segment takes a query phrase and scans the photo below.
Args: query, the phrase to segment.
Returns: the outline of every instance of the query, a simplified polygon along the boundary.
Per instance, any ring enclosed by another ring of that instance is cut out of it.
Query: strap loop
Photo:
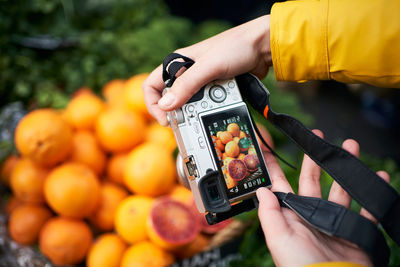
[[[177,77],[176,76],[177,72],[183,67],[189,68],[190,67],[194,64],[193,60],[177,53],[172,53],[165,57],[165,58],[163,62],[163,79],[166,84],[167,87],[171,87]],[[175,61],[179,59],[181,59],[184,61]]]

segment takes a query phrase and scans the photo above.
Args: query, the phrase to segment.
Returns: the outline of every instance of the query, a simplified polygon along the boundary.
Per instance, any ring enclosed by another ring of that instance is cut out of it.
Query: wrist
[[[256,30],[254,38],[254,48],[257,52],[259,56],[264,62],[267,66],[271,66],[272,64],[272,59],[270,41],[270,15],[266,15],[253,20],[257,24],[255,28]]]

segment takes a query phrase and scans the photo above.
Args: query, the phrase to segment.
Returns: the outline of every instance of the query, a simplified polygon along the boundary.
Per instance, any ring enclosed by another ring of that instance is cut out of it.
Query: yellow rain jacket
[[[314,80],[323,80],[332,79],[346,83],[367,83],[381,87],[393,87],[400,88],[400,0],[299,0],[273,4],[270,18],[270,28],[271,48],[274,70],[277,79],[289,81]],[[309,267],[347,266],[362,266],[358,264],[339,262],[309,264]]]
[[[358,83],[362,82],[381,87],[393,87],[400,88],[400,0],[300,0],[273,4],[270,19],[270,29],[271,47],[274,70],[277,79],[289,81],[333,79],[345,83]]]

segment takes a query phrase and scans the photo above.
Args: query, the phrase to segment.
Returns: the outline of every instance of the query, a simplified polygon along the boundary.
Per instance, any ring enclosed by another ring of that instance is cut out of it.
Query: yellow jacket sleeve
[[[271,10],[270,25],[271,50],[275,74],[278,80],[294,81],[307,80],[321,80],[332,79],[347,83],[356,83],[363,82],[382,87],[393,87],[400,88],[400,0],[302,0],[276,3]]]

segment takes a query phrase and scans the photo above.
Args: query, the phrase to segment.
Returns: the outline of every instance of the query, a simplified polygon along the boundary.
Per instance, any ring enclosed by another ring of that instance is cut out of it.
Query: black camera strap
[[[334,236],[342,238],[356,244],[370,256],[374,266],[387,266],[389,258],[390,252],[382,233],[374,223],[366,218],[336,203],[319,198],[312,197],[300,196],[290,193],[275,192],[281,206],[292,210],[306,222],[318,230],[330,236]]]
[[[249,103],[269,121],[295,143],[312,159],[348,192],[352,198],[371,213],[381,224],[391,238],[400,246],[400,197],[396,190],[382,179],[357,158],[343,149],[328,142],[314,134],[311,130],[306,127],[298,120],[286,114],[278,114],[271,109],[269,101],[269,92],[259,80],[254,75],[248,74],[244,74],[236,77],[243,96]]]
[[[358,159],[346,151],[320,138],[296,119],[288,115],[274,112],[270,106],[269,93],[262,83],[253,75],[247,73],[236,77],[242,96],[245,100],[271,123],[291,139],[306,154],[312,159],[348,192],[352,198],[371,213],[381,223],[387,234],[400,246],[400,195],[387,183]],[[382,233],[375,224],[360,215],[332,202],[317,198],[306,197],[276,192],[280,205],[291,209],[307,222],[319,230],[327,234],[343,238],[356,244],[369,254],[375,266],[386,266],[388,262],[389,250]],[[179,69],[183,67],[189,68],[195,61],[178,54],[174,53],[166,57],[163,64],[163,78],[167,86],[171,86]],[[232,206],[231,210],[205,216],[210,223],[215,223],[242,212],[256,208],[257,204],[252,198]]]

